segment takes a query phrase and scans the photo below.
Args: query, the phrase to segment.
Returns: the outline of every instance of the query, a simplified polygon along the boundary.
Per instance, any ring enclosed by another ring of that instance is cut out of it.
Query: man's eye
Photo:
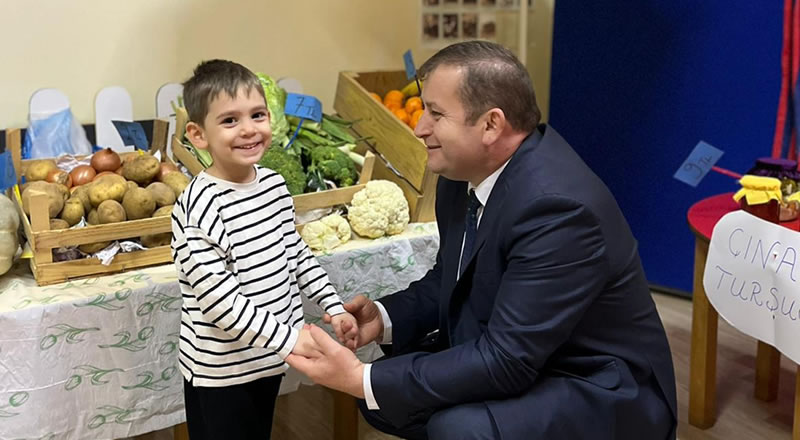
[[[435,118],[436,119],[440,118],[442,115],[442,113],[435,111],[430,111],[431,116]]]

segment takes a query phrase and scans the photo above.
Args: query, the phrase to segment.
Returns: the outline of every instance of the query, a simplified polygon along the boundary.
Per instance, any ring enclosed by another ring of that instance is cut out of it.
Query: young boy
[[[209,151],[214,164],[193,179],[174,206],[172,247],[183,298],[180,338],[180,369],[184,377],[185,401],[189,433],[192,440],[213,439],[266,439],[270,437],[274,406],[283,372],[289,368],[283,359],[290,354],[313,353],[316,345],[304,325],[301,292],[333,316],[333,325],[340,339],[354,349],[357,330],[355,318],[345,311],[326,274],[294,229],[294,207],[283,178],[273,171],[256,165],[271,142],[270,118],[263,89],[257,77],[245,67],[229,61],[215,60],[198,64],[193,76],[184,85],[184,98],[190,121],[185,129],[195,147]]]

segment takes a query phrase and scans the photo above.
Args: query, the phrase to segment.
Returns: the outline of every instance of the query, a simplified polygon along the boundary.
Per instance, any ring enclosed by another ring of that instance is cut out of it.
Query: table
[[[103,277],[78,280],[51,286],[37,287],[24,261],[17,263],[10,273],[0,278],[0,377],[0,438],[29,439],[86,439],[130,437],[180,424],[185,422],[182,379],[177,362],[181,298],[174,266],[165,265]],[[435,223],[411,224],[401,235],[374,240],[356,239],[329,253],[318,254],[318,260],[345,301],[360,293],[374,299],[402,289],[425,274],[434,264],[439,241]],[[357,416],[353,400],[336,396],[338,416],[348,419],[337,424],[336,431],[343,439],[352,434]],[[322,311],[318,306],[303,300],[307,322],[320,323]],[[358,356],[365,361],[375,360],[380,350],[374,343],[359,349]],[[284,381],[281,392],[296,390],[302,377],[294,371]]]
[[[691,342],[689,405],[689,423],[703,429],[713,426],[716,420],[716,369],[718,314],[708,299],[703,284],[703,278],[711,234],[715,225],[724,215],[739,209],[738,203],[733,200],[733,193],[726,193],[707,198],[694,204],[687,213],[688,223],[695,237],[693,292],[693,308]],[[764,401],[773,401],[777,396],[780,366],[780,352],[770,345],[758,340],[756,363],[755,397]],[[793,431],[793,439],[800,439],[800,402],[795,401],[795,421]],[[785,224],[788,228],[796,230],[800,219]],[[800,370],[798,370],[796,397],[800,395]]]

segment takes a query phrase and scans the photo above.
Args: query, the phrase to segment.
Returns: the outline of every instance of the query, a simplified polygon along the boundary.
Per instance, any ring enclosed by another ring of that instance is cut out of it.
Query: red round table
[[[711,234],[716,223],[725,215],[739,209],[739,204],[733,200],[733,192],[708,197],[691,206],[687,214],[688,223],[695,236],[695,245],[693,289],[693,309],[691,343],[689,402],[689,423],[703,429],[709,428],[715,423],[717,334],[718,314],[709,301],[703,286],[703,278]],[[755,397],[765,401],[774,400],[777,396],[778,382],[780,367],[780,353],[769,344],[758,341],[756,365]],[[796,400],[795,407],[794,439],[800,439],[800,404]],[[781,224],[797,232],[800,219]],[[800,390],[800,370],[798,370],[797,390]],[[796,390],[796,396],[800,395]]]

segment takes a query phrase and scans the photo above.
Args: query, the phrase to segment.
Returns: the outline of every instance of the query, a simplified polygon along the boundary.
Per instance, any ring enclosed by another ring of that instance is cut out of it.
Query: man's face
[[[423,140],[427,146],[428,160],[427,165],[430,170],[451,180],[470,181],[477,176],[483,176],[486,165],[487,149],[483,142],[484,115],[482,115],[474,125],[468,125],[465,120],[466,112],[458,92],[464,71],[458,67],[443,65],[428,74],[423,86],[422,97],[425,107],[424,113],[414,131],[415,135]]]

